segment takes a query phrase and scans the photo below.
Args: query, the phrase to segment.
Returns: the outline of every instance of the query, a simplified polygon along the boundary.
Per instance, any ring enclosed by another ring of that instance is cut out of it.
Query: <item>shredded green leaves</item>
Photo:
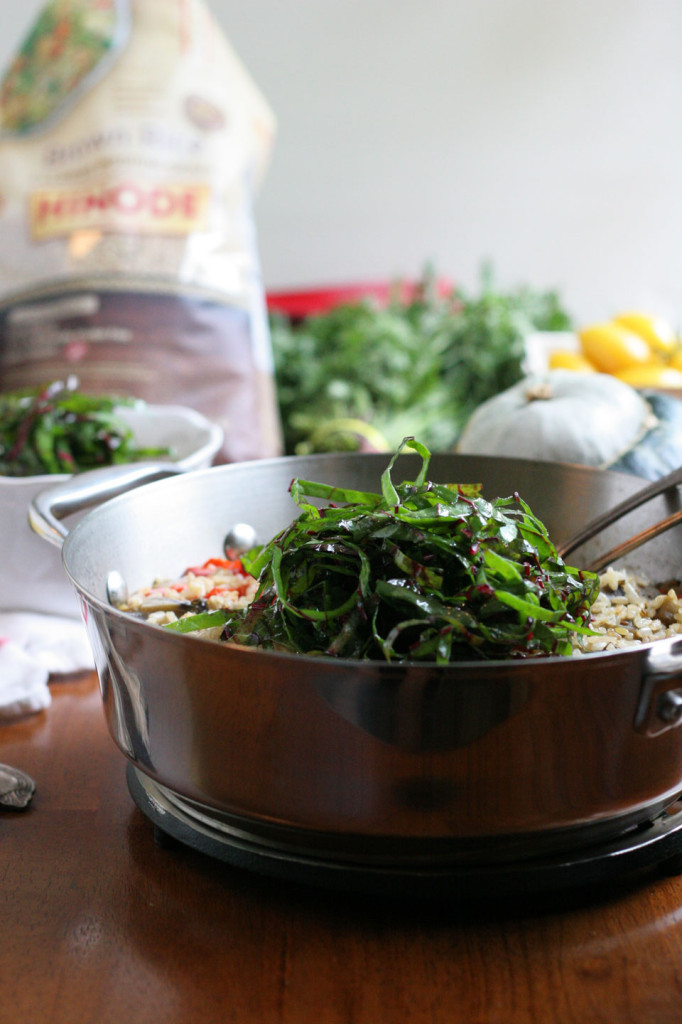
[[[185,616],[172,622],[164,624],[164,628],[169,631],[183,634],[207,629],[211,629],[222,625],[229,619],[230,613],[222,609],[216,609]]]
[[[598,576],[564,565],[545,529],[519,495],[487,501],[477,485],[442,485],[427,480],[430,451],[413,438],[405,438],[381,478],[381,493],[364,493],[295,478],[290,490],[302,513],[267,545],[241,557],[245,569],[260,580],[253,603],[229,617],[221,639],[262,648],[354,659],[384,659],[390,662],[523,658],[544,655],[570,655],[572,635],[591,632],[587,624],[599,587]],[[422,466],[416,480],[394,484],[392,473],[398,455],[408,448],[420,454]],[[329,501],[322,508],[312,503],[311,498]]]
[[[59,381],[43,387],[0,394],[0,475],[25,477],[34,475],[72,473],[88,469],[170,455],[169,448],[138,448],[132,430],[115,411],[117,406],[131,404],[131,400],[105,396],[92,396],[77,391],[77,380],[73,377],[64,382]]]

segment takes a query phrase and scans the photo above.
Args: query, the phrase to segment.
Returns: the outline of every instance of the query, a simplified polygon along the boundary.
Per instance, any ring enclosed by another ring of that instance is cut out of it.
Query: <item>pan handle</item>
[[[682,484],[682,465],[665,476],[654,481],[605,512],[589,521],[572,537],[557,545],[557,553],[564,559],[576,549],[624,516],[661,494]],[[630,541],[626,551],[617,550],[619,555],[627,553],[658,534],[654,533],[650,535],[639,535]],[[662,532],[676,524],[679,519],[679,515],[670,517],[653,529]],[[597,568],[602,568],[615,552],[615,548],[599,564]]]
[[[639,703],[634,723],[636,731],[648,736],[654,736],[682,724],[682,637],[666,641],[656,641],[647,652]]]
[[[144,484],[182,473],[184,471],[173,464],[148,462],[127,464],[96,469],[74,475],[69,480],[41,491],[29,504],[28,519],[31,527],[40,537],[60,548],[69,532],[60,520],[66,516],[95,506]]]

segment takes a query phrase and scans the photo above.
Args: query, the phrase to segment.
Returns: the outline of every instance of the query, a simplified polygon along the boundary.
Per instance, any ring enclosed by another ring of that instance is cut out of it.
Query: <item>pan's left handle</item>
[[[184,472],[173,464],[146,462],[107,467],[76,474],[66,481],[42,491],[29,503],[28,518],[30,526],[39,536],[58,547],[62,545],[69,532],[61,519],[71,514],[91,508],[119,495],[148,483]]]

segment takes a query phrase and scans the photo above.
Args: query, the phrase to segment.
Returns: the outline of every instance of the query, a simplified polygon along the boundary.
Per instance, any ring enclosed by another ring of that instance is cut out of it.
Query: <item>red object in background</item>
[[[421,282],[407,281],[371,282],[332,286],[322,286],[314,288],[288,291],[274,291],[267,294],[268,311],[281,313],[296,321],[312,315],[323,313],[342,303],[356,302],[366,298],[374,299],[381,305],[386,305],[392,299],[397,298],[403,302],[409,302],[421,287]],[[445,279],[437,279],[437,295],[446,296],[452,291],[453,284]]]

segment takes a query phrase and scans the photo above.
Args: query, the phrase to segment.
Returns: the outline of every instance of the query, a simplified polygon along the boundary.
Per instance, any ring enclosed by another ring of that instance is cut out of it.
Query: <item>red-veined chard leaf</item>
[[[588,632],[589,611],[599,589],[598,576],[564,565],[541,522],[519,495],[485,499],[478,483],[444,484],[427,480],[430,452],[413,438],[405,438],[381,476],[381,493],[365,492],[297,479],[289,487],[301,514],[270,543],[243,556],[244,567],[260,580],[252,605],[230,616],[222,636],[225,640],[273,649],[346,658],[445,662],[467,659],[516,658],[571,653],[573,635]],[[395,483],[393,477],[398,456],[409,449],[423,460],[416,479]],[[310,499],[330,501],[328,506],[313,505]]]

